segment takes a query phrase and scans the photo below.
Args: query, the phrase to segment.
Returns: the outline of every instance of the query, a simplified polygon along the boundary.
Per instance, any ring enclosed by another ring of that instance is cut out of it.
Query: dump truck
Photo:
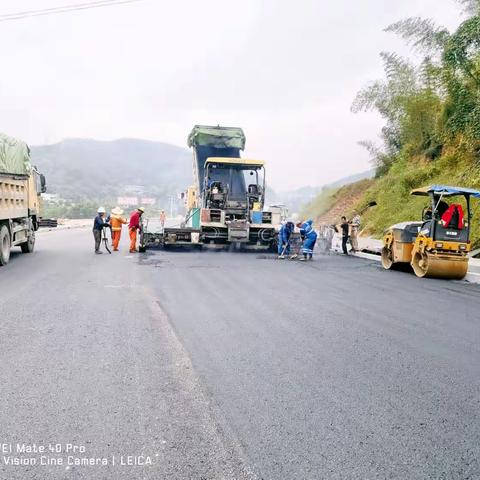
[[[40,194],[46,191],[45,177],[36,170],[30,163],[30,150],[26,143],[0,133],[0,266],[6,265],[10,258],[11,248],[18,246],[24,254],[33,252],[35,243],[35,232],[39,229],[40,217]]]
[[[480,198],[480,191],[468,188],[444,185],[432,185],[412,190],[411,195],[428,197],[431,203],[423,209],[421,221],[403,222],[389,227],[385,232],[383,237],[382,264],[385,269],[389,270],[401,265],[410,265],[417,277],[429,277],[453,279],[460,279],[464,278],[468,270],[469,253],[471,249],[470,232],[472,214],[471,209],[471,198]]]
[[[246,140],[243,130],[237,127],[230,127],[195,125],[186,141],[193,151],[193,171],[194,183],[187,189],[186,196],[187,216],[180,227],[155,230],[147,224],[144,228],[140,241],[140,249],[144,250],[150,246],[191,245],[219,247],[232,245],[241,249],[271,249],[276,240],[276,233],[281,220],[280,212],[264,210],[265,200],[265,162],[261,160],[241,158],[240,152],[244,150]]]

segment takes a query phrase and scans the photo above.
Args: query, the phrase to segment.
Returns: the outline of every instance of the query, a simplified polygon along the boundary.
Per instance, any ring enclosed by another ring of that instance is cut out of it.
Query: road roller
[[[433,185],[413,190],[410,194],[428,197],[430,201],[428,206],[423,209],[421,221],[404,222],[393,225],[384,231],[382,254],[382,265],[387,270],[410,264],[415,274],[419,277],[458,279],[464,278],[468,270],[468,255],[471,249],[470,235],[471,209],[471,198],[480,198],[480,191],[468,188],[440,185]]]

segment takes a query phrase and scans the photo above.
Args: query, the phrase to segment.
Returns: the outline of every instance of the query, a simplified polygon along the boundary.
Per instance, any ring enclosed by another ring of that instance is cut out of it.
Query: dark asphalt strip
[[[479,424],[476,420],[480,395],[478,371],[480,356],[478,339],[480,330],[475,314],[480,305],[478,296],[463,296],[457,304],[450,289],[462,289],[465,284],[419,279],[404,272],[387,272],[371,262],[335,256],[319,256],[311,263],[273,261],[237,255],[158,253],[165,266],[155,270],[154,279],[158,296],[207,391],[243,446],[254,468],[265,479],[434,478],[463,479],[479,476]]]

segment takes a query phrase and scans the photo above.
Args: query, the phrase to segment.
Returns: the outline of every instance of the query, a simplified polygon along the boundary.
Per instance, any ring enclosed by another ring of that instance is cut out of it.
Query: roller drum
[[[441,255],[435,255],[427,252],[423,253],[417,252],[414,256],[411,263],[413,270],[418,277],[440,278],[451,279],[463,279],[468,271],[468,257],[456,257]]]
[[[388,270],[392,268],[394,263],[392,249],[387,247],[383,247],[382,251],[381,256],[382,265],[384,269]]]

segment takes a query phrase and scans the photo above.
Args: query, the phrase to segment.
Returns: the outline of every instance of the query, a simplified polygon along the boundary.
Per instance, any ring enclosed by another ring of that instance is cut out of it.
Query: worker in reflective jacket
[[[137,241],[137,231],[141,230],[141,226],[140,219],[144,212],[144,210],[141,206],[131,213],[130,219],[129,226],[130,246],[130,250],[129,248],[130,253],[134,253],[138,251],[136,247]]]
[[[119,244],[121,236],[122,228],[122,224],[127,224],[127,220],[122,217],[123,213],[124,213],[122,209],[116,206],[111,213],[110,221],[112,229],[112,241],[113,251],[118,251]]]
[[[313,228],[313,220],[308,220],[302,224],[300,223],[299,225],[301,237],[303,241],[302,252],[303,250],[303,258],[300,259],[301,261],[312,260],[313,256],[313,252],[317,238],[317,234]]]
[[[100,251],[100,246],[102,238],[102,234],[103,228],[112,227],[105,217],[106,215],[106,211],[104,207],[99,207],[97,211],[97,215],[94,220],[93,229],[93,233],[95,244],[95,254],[102,254],[102,251]]]
[[[287,222],[281,226],[278,236],[278,259],[284,259],[286,255],[290,255],[290,237],[293,232],[295,227],[292,222]]]

